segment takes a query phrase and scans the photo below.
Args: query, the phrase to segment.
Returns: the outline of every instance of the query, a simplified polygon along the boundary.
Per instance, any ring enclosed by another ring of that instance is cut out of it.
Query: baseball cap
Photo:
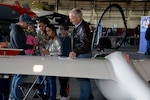
[[[19,17],[19,21],[24,21],[28,23],[28,24],[32,24],[33,23],[31,19],[27,14],[24,14]]]

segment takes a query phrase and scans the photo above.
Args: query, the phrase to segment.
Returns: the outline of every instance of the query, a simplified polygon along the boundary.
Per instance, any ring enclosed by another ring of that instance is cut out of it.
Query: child
[[[69,55],[70,50],[71,52],[71,39],[68,35],[68,33],[69,27],[67,23],[62,23],[60,27],[61,34],[60,39],[62,43],[62,52],[61,56],[66,57],[70,56]],[[60,95],[58,95],[56,99],[63,100],[69,100],[70,96],[69,98],[69,88],[70,90],[69,85],[69,78],[67,77],[58,77],[60,85]]]
[[[47,43],[45,45],[45,50],[44,47],[42,51],[45,56],[60,56],[61,54],[61,41],[57,35],[56,30],[56,29],[53,24],[48,24],[46,27],[46,37]],[[56,77],[54,76],[46,76],[46,78],[45,78],[47,81],[49,85],[47,88],[49,88],[50,92],[49,94],[50,98],[48,99],[52,100],[56,100]],[[48,95],[47,92],[46,95]]]
[[[33,55],[36,48],[37,43],[38,44],[36,39],[35,38],[36,33],[35,29],[34,24],[29,24],[28,27],[28,32],[26,38],[26,44],[31,45],[33,45],[33,48],[31,49],[26,49],[25,52],[26,55]]]

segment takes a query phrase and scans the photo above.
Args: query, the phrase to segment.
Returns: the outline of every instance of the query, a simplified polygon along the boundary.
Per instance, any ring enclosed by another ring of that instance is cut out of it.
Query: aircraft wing
[[[109,69],[107,65],[107,60],[89,59],[71,59],[67,58],[55,57],[29,56],[0,56],[0,73],[14,74],[18,74],[37,75],[41,75],[54,76],[71,77],[84,78],[103,79],[111,79],[111,75],[108,69]]]
[[[131,60],[133,64],[133,66],[141,75],[147,82],[150,81],[150,69],[149,65],[150,61],[149,59],[142,59],[136,60],[138,59],[133,59]]]
[[[134,68],[131,61],[130,63],[130,59],[126,58],[124,54],[120,52],[115,52],[106,56],[105,59],[99,60],[101,59],[82,59],[84,58],[72,59],[66,58],[42,56],[0,56],[0,73],[11,74],[17,74],[36,75],[57,76],[67,77],[84,78],[89,78],[96,79],[96,84],[102,93],[107,99],[110,98],[114,100],[128,100],[132,98],[136,100],[141,100],[141,98],[144,100],[149,100],[150,98],[150,88],[148,83],[142,78],[141,74],[137,73],[135,66]]]

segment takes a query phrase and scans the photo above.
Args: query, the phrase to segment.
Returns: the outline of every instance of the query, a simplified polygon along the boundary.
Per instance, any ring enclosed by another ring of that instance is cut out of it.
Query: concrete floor
[[[79,98],[80,92],[79,94],[80,90],[79,85],[77,80],[75,79],[77,78],[70,78],[70,100],[79,100]],[[100,92],[97,87],[95,83],[95,80],[93,79],[91,79],[91,83],[94,97],[94,100],[106,100]],[[59,84],[57,85],[58,87],[58,92],[59,90]]]

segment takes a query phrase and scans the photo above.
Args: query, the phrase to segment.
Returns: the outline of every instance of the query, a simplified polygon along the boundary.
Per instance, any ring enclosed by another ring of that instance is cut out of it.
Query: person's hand
[[[39,41],[38,45],[42,46],[43,45],[43,41]]]
[[[76,58],[76,53],[74,52],[70,52],[69,55],[69,57],[73,59],[74,58]]]
[[[3,48],[8,47],[8,42],[7,41],[5,42],[0,42],[0,48]]]
[[[42,49],[42,53],[45,54],[49,54],[49,51],[45,49]]]

